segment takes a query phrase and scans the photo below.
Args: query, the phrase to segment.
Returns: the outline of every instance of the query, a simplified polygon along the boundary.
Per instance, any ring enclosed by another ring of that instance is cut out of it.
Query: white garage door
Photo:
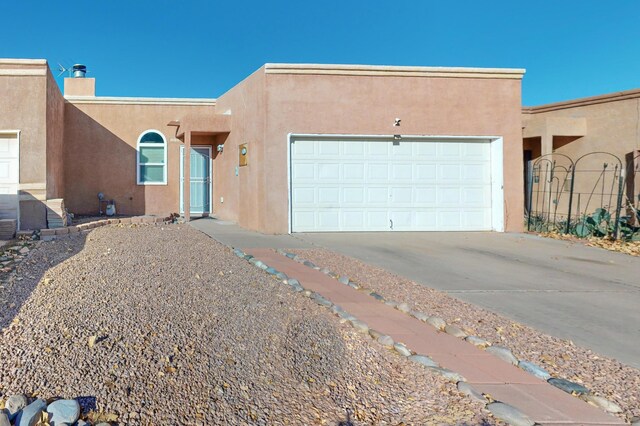
[[[392,139],[367,140],[343,138],[339,140],[300,138],[291,141],[291,219],[293,232],[362,231],[479,231],[492,229],[491,144],[489,140],[465,140],[403,139],[397,142]]]
[[[0,132],[0,219],[18,219],[18,195],[19,173],[19,144],[17,134],[9,134]]]

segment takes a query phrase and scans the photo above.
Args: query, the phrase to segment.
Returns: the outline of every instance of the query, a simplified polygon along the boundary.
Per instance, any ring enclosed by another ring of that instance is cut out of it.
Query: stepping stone
[[[559,378],[551,378],[547,382],[566,392],[571,394],[575,394],[580,395],[587,394],[591,391],[584,386],[570,381],[565,379]]]
[[[507,423],[512,426],[535,426],[535,422],[533,421],[526,415],[519,410],[512,406],[501,402],[495,402],[487,405],[487,409],[497,418]]]

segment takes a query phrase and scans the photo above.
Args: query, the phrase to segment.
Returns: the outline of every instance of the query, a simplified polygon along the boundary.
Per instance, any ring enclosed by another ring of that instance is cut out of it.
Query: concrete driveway
[[[487,308],[552,335],[571,340],[575,343],[616,359],[640,369],[640,258],[573,243],[520,234],[478,233],[340,233],[294,234],[290,236],[269,236],[250,232],[233,225],[221,225],[214,220],[192,222],[195,226],[229,245],[242,248],[259,247],[323,247],[383,268],[471,303]]]

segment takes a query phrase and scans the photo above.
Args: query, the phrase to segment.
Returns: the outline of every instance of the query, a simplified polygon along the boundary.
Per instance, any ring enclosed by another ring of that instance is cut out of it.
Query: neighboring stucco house
[[[77,214],[98,214],[98,192],[116,203],[117,213],[129,215],[183,213],[186,219],[198,215],[212,215],[264,233],[331,231],[521,231],[523,227],[523,163],[521,89],[522,69],[498,69],[266,64],[218,99],[111,98],[95,96],[95,80],[82,77],[65,79],[64,97],[60,92],[45,60],[0,60],[0,176],[0,217],[17,217],[23,230],[47,227],[45,200],[62,197],[68,210]]]
[[[542,165],[545,158],[554,160],[558,166],[560,179],[564,184],[560,191],[567,192],[571,183],[561,169],[571,167],[575,168],[574,195],[582,195],[582,199],[573,200],[573,216],[592,213],[596,206],[614,210],[618,191],[618,180],[622,179],[622,214],[632,218],[637,216],[637,211],[640,206],[640,89],[626,91],[531,107],[523,107],[523,145],[525,162],[530,159],[535,164]],[[553,193],[551,198],[557,198],[558,209],[564,213],[569,197]]]

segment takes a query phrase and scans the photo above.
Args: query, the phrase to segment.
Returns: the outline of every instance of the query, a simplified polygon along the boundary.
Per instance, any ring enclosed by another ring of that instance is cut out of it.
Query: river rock
[[[341,283],[347,285],[349,284],[349,278],[346,276],[340,276],[338,280]]]
[[[38,421],[40,417],[41,412],[46,409],[47,406],[45,401],[41,399],[36,399],[35,401],[28,405],[19,412],[15,419],[15,426],[34,426]]]
[[[411,310],[410,315],[419,320],[423,322],[426,322],[429,317],[428,316],[428,315],[422,312],[416,311],[412,311]]]
[[[58,426],[62,424],[72,424],[77,421],[80,415],[80,406],[77,400],[57,400],[48,405],[47,412],[50,416],[49,422],[51,426]]]
[[[306,259],[303,263],[304,265],[309,267],[311,268],[315,268],[316,266],[315,264],[307,260]]]
[[[466,336],[465,340],[477,347],[484,348],[485,348],[491,345],[491,343],[485,339],[481,338],[482,337],[475,336],[471,335],[473,336]]]
[[[427,367],[438,367],[438,364],[428,356],[416,354],[417,355],[413,355],[409,356],[409,360],[410,360]]]
[[[426,321],[426,322],[434,327],[439,330],[443,330],[446,326],[446,322],[441,318],[440,317],[430,316]]]
[[[584,386],[577,383],[572,382],[568,380],[560,378],[551,378],[547,382],[566,392],[572,394],[582,395],[590,393],[589,389]]]
[[[313,300],[317,303],[322,306],[329,307],[332,305],[332,302],[325,298],[321,295],[317,293],[314,293],[312,296],[312,300]]]
[[[586,401],[596,406],[601,408],[606,411],[614,414],[622,412],[622,408],[615,403],[603,397],[589,394],[582,396]]]
[[[13,421],[19,411],[26,407],[28,403],[26,396],[21,394],[16,395],[11,395],[5,403],[5,408],[8,414],[9,420]]]
[[[541,379],[546,381],[551,378],[551,374],[541,367],[533,363],[526,361],[521,361],[517,364],[521,369]]]
[[[357,283],[353,281],[349,281],[348,286],[356,290],[359,290],[361,288]]]
[[[497,345],[486,348],[486,351],[511,364],[517,366],[519,362],[518,360],[508,348]]]
[[[466,379],[461,375],[460,374],[446,368],[440,367],[428,367],[429,369],[430,370],[435,372],[439,374],[449,381],[455,383],[462,381],[466,381]]]
[[[296,286],[300,285],[299,281],[297,279],[293,278],[288,278],[286,283],[293,287]]]
[[[384,334],[378,331],[373,329],[369,329],[368,332],[368,333],[372,339],[376,340],[380,337],[384,335]]]
[[[486,403],[487,401],[483,394],[474,388],[468,383],[460,380],[457,384],[457,390],[472,399],[479,402]]]
[[[387,300],[383,303],[385,303],[385,305],[391,306],[395,308],[399,303],[397,301],[391,300]]]
[[[404,344],[400,343],[395,343],[393,346],[396,351],[397,352],[401,355],[407,357],[411,356],[413,354],[412,353]]]
[[[274,275],[278,273],[278,272],[275,268],[271,267],[267,267],[267,269],[265,269],[266,272],[272,275]]]
[[[359,332],[364,333],[368,333],[369,328],[366,323],[356,319],[352,320],[351,321],[351,325]]]
[[[467,334],[462,330],[458,327],[453,325],[446,325],[444,329],[446,333],[459,338],[463,338],[467,337]]]
[[[387,335],[384,335],[377,338],[377,342],[388,348],[392,348],[393,347],[395,342],[394,341],[391,337]]]
[[[397,304],[396,309],[402,312],[406,313],[410,312],[411,308],[410,307],[407,303],[402,303],[398,305]]]
[[[534,426],[535,424],[528,416],[512,406],[501,402],[495,402],[487,405],[487,409],[497,418],[507,423],[512,426]]]
[[[375,292],[370,293],[370,295],[375,299],[379,301],[384,301],[384,297],[379,294]]]
[[[296,255],[293,253],[286,253],[285,256],[288,257],[288,258],[293,260],[294,259]]]

